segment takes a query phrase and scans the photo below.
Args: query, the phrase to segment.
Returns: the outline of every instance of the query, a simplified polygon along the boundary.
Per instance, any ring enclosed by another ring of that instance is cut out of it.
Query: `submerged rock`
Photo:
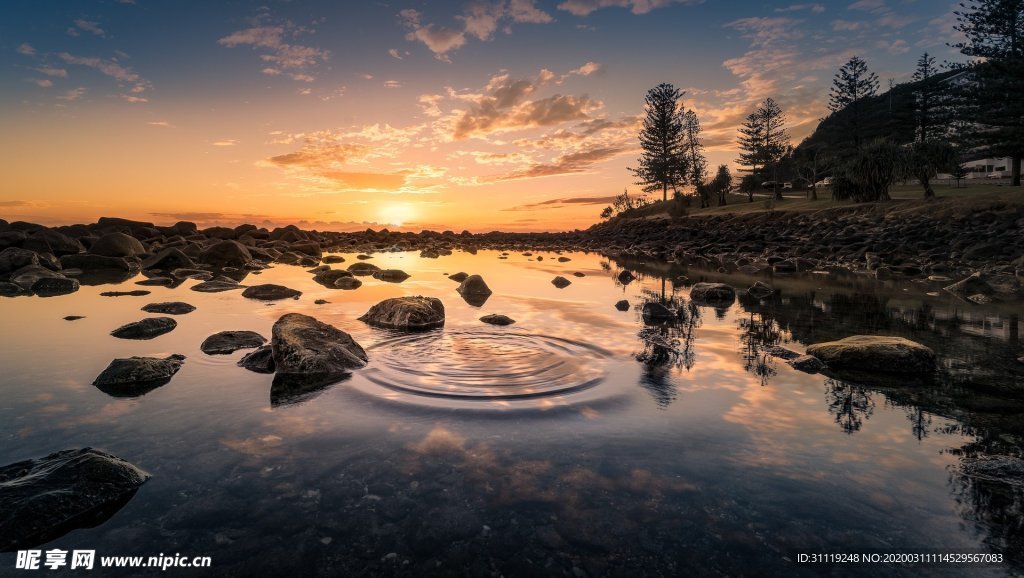
[[[290,313],[281,317],[273,326],[272,339],[273,356],[277,374],[293,380],[309,380],[318,381],[339,378],[346,374],[351,369],[363,367],[367,362],[367,356],[362,347],[347,333],[306,315]]]
[[[676,320],[677,316],[674,312],[663,305],[655,302],[648,302],[643,304],[642,315],[643,321],[647,324],[660,324]]]
[[[146,340],[151,339],[169,332],[176,328],[177,323],[174,319],[167,317],[157,317],[153,318],[148,318],[135,322],[126,324],[118,328],[111,332],[112,336],[124,339],[133,339]]]
[[[358,288],[363,284],[360,280],[353,277],[341,277],[336,280],[333,285],[334,288],[345,290],[353,290]]]
[[[193,311],[197,308],[190,304],[182,302],[159,302],[145,305],[141,309],[146,312],[151,313],[177,315],[183,315]]]
[[[352,279],[353,277],[352,273],[343,270],[328,269],[317,272],[313,277],[313,281],[325,287],[332,288],[337,288],[337,281],[346,278]]]
[[[551,282],[554,286],[561,289],[571,285],[571,281],[570,281],[564,277],[560,276],[556,276]]]
[[[627,300],[623,299],[615,303],[615,307],[618,311],[622,311],[624,312],[630,310],[630,304]]]
[[[726,307],[732,304],[736,299],[735,291],[731,286],[721,283],[697,283],[692,286],[690,296],[693,301],[699,305],[706,305],[718,307]]]
[[[479,320],[485,323],[501,326],[507,326],[515,323],[515,320],[507,316],[499,314],[490,314],[480,318]]]
[[[810,345],[807,349],[807,354],[815,356],[834,369],[848,369],[869,372],[902,373],[929,373],[935,371],[935,354],[930,348],[905,338],[884,336],[852,336],[840,340]]]
[[[753,297],[759,299],[764,299],[773,295],[775,292],[774,288],[757,280],[752,286],[747,289],[747,293]]]
[[[617,279],[622,285],[627,285],[637,278],[628,270],[623,270],[618,274]]]
[[[431,329],[443,326],[445,321],[445,310],[442,302],[437,298],[418,296],[408,296],[388,299],[371,307],[359,320],[376,327],[414,331]]]
[[[345,258],[339,255],[327,255],[322,258],[322,262],[326,264],[336,264],[346,262]]]
[[[363,262],[358,262],[351,265],[346,269],[353,275],[360,276],[369,276],[381,270],[379,267],[371,263]]]
[[[273,349],[271,345],[262,345],[255,350],[243,356],[237,363],[237,365],[254,372],[267,374],[274,373],[275,369],[273,354]]]
[[[797,357],[786,361],[786,363],[795,369],[807,373],[818,373],[826,368],[826,364],[816,357],[809,355],[801,355]]]
[[[223,276],[219,276],[210,280],[199,283],[190,287],[191,291],[210,293],[220,292],[243,289],[247,286],[240,284],[233,279]]]
[[[268,341],[261,334],[251,331],[221,331],[206,338],[201,345],[201,350],[208,355],[229,354],[241,349],[259,348]]]
[[[107,520],[130,500],[138,488],[150,478],[149,474],[122,459],[92,448],[83,448],[60,451],[39,459],[27,460],[0,467],[0,547],[0,551],[11,551],[36,547],[58,538],[75,529],[96,526]]]
[[[459,272],[448,276],[448,278],[452,280],[461,283],[470,276],[464,272]]]
[[[186,357],[177,353],[164,358],[138,357],[114,359],[102,373],[97,377],[93,384],[109,395],[116,397],[133,397],[142,395],[169,382],[172,376],[180,369]]]
[[[410,275],[402,270],[394,269],[386,269],[374,273],[373,277],[379,280],[389,282],[398,283],[402,282],[410,277]]]
[[[298,299],[302,292],[281,285],[273,284],[264,284],[247,287],[243,292],[242,296],[247,298],[268,301],[287,299]]]
[[[100,296],[111,297],[131,296],[135,297],[148,295],[151,294],[151,291],[145,290],[131,290],[129,291],[109,291],[100,293]]]

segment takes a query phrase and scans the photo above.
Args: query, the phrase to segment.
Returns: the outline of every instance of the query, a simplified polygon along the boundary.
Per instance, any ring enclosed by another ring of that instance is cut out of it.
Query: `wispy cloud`
[[[224,139],[216,141],[209,143],[213,146],[222,147],[228,147],[237,145],[238,141],[235,139]]]
[[[292,42],[288,39],[304,34],[311,33],[310,29],[287,22],[279,24],[264,24],[267,18],[264,13],[255,19],[252,27],[236,31],[218,40],[218,44],[228,47],[249,46],[260,53],[260,60],[270,65],[262,69],[262,73],[274,76],[282,74],[286,74],[296,81],[311,82],[315,79],[305,70],[318,66],[330,57],[329,51]]]
[[[36,69],[39,72],[47,76],[63,78],[67,78],[68,74],[66,70],[61,68],[49,67],[44,66]]]
[[[401,23],[407,29],[406,40],[422,42],[438,59],[446,62],[450,61],[449,53],[458,49],[465,45],[470,36],[481,41],[489,41],[503,24],[505,33],[511,33],[511,23],[523,23],[544,24],[553,22],[554,18],[536,6],[534,0],[473,0],[464,6],[462,14],[455,16],[455,20],[461,22],[461,27],[451,27],[425,22],[423,14],[416,9],[404,9],[398,15]]]
[[[819,3],[805,3],[803,4],[795,4],[784,7],[776,8],[775,11],[779,13],[792,12],[809,11],[815,13],[823,13],[826,9],[824,5]]]
[[[27,80],[33,83],[42,88],[49,88],[53,86],[53,82],[48,79],[41,79],[33,78]]]
[[[151,121],[147,122],[148,125],[153,126],[167,128],[173,128],[174,124],[173,126],[169,121],[161,120],[163,121]]]
[[[32,56],[36,54],[36,49],[27,43],[21,43],[16,49],[17,53],[27,56]]]
[[[86,66],[97,70],[121,83],[122,87],[127,89],[130,94],[122,94],[120,98],[131,103],[148,102],[148,99],[140,95],[151,87],[150,83],[128,67],[122,65],[114,60],[107,60],[96,57],[84,57],[76,56],[66,52],[61,52],[57,56],[67,64]]]
[[[105,37],[106,34],[104,30],[100,27],[98,22],[81,19],[76,19],[74,22],[75,27],[68,29],[68,34],[74,36],[78,36],[78,30],[85,31],[99,37]]]
[[[633,14],[644,14],[658,8],[662,8],[674,4],[694,5],[702,4],[705,0],[566,0],[558,5],[558,9],[568,12],[575,16],[586,16],[600,9],[614,7],[629,8]]]
[[[70,102],[78,100],[82,96],[86,93],[87,89],[84,87],[79,87],[69,90],[63,95],[56,98]]]
[[[534,203],[525,204],[507,208],[501,211],[530,211],[540,209],[554,209],[561,208],[568,205],[605,205],[611,203],[615,200],[616,196],[603,196],[599,197],[583,197],[557,198]],[[520,222],[534,220],[532,219],[519,219]]]

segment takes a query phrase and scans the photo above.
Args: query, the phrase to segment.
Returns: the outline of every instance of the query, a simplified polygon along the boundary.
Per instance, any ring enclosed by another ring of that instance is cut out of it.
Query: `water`
[[[2,368],[0,379],[0,464],[91,445],[122,457],[154,474],[130,502],[103,525],[73,531],[43,548],[96,549],[99,555],[210,555],[213,575],[354,574],[585,575],[810,575],[841,572],[875,575],[1009,575],[1020,570],[1022,490],[1017,486],[963,475],[961,461],[980,455],[1020,453],[1024,379],[1017,310],[964,303],[918,283],[882,284],[855,274],[744,277],[667,264],[616,262],[594,254],[568,254],[568,262],[480,250],[427,260],[410,253],[379,254],[370,262],[413,275],[401,285],[366,278],[358,291],[326,290],[300,268],[279,265],[243,282],[279,283],[303,291],[302,299],[263,304],[232,292],[209,294],[153,286],[146,297],[101,297],[100,291],[136,289],[134,284],[87,286],[69,297],[0,299]],[[244,353],[205,356],[198,345],[216,330],[253,330],[269,337],[272,323],[285,312],[303,312],[345,330],[367,349],[371,363],[342,382],[298,394],[275,390],[272,379],[234,366]],[[901,334],[935,348],[943,370],[935,383],[912,385],[889,379],[855,383],[797,372],[765,352],[777,343],[801,352],[807,344],[859,333]],[[112,359],[134,355],[163,356],[186,354],[185,366],[169,383],[137,398],[113,398],[89,384]],[[835,567],[796,564],[800,552],[1002,552],[1012,562],[975,567],[874,565]],[[440,297],[448,311],[445,329],[414,335],[374,329],[355,319],[381,299],[408,294]],[[110,338],[111,329],[147,316],[140,306],[175,299],[198,306],[172,332],[146,342]],[[682,275],[746,287],[759,278],[780,289],[781,298],[762,302],[746,297],[722,310],[692,304]],[[480,308],[462,301],[447,273],[480,273],[495,292]],[[684,310],[680,323],[645,329],[638,310],[650,299]],[[482,324],[479,316],[502,313],[518,321],[507,328]],[[624,267],[640,277],[624,287],[615,277]],[[1,554],[0,575],[13,569],[13,554]],[[556,274],[573,280],[564,290],[549,283]],[[621,298],[633,304],[627,313],[612,307]]]

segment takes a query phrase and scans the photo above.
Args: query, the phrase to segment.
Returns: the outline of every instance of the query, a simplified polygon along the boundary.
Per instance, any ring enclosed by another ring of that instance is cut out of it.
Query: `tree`
[[[650,205],[651,201],[645,197],[630,197],[627,190],[624,189],[624,192],[613,200],[613,205],[604,207],[600,215],[602,219],[609,219],[614,216],[623,214],[628,211]]]
[[[956,188],[960,188],[960,182],[967,177],[968,173],[967,169],[960,164],[961,163],[956,163],[951,172],[951,176],[955,179],[956,183]]]
[[[663,202],[668,200],[668,188],[676,189],[683,184],[686,173],[686,162],[683,153],[683,116],[678,107],[678,102],[682,97],[684,92],[667,83],[663,83],[648,91],[645,98],[645,106],[646,114],[639,137],[642,153],[638,161],[638,166],[630,169],[638,180],[636,184],[642,186],[644,192],[663,191]]]
[[[809,200],[818,200],[817,191],[817,182],[826,174],[832,172],[832,159],[819,148],[810,148],[795,154],[797,165],[797,170],[800,176],[805,179],[810,183],[807,194]]]
[[[767,98],[756,110],[749,115],[739,129],[740,135],[738,142],[741,152],[737,164],[750,167],[749,171],[756,176],[760,170],[769,172],[774,182],[774,199],[782,199],[778,186],[776,172],[779,163],[789,146],[789,136],[784,127],[786,120],[784,113],[773,99]],[[747,196],[752,203],[752,193]]]
[[[924,187],[924,199],[935,198],[935,193],[930,184],[930,179],[934,177],[938,171],[950,169],[957,164],[957,157],[955,149],[946,141],[929,140],[916,142],[911,145],[908,151],[908,170]]]
[[[727,165],[723,164],[718,167],[716,175],[708,185],[711,193],[717,195],[718,205],[724,207],[727,203],[727,194],[732,186],[732,176]]]
[[[942,91],[941,85],[933,80],[938,71],[935,65],[935,59],[926,52],[918,60],[915,71],[912,78],[914,82],[919,83],[919,87],[915,94],[914,109],[916,141],[923,143],[934,137],[933,125],[935,121],[936,109],[941,106],[940,100]]]
[[[686,174],[682,180],[694,186],[695,193],[700,197],[701,208],[710,206],[708,190],[704,185],[707,171],[707,161],[703,154],[703,145],[700,138],[701,129],[699,119],[694,110],[688,110],[683,113],[683,154],[685,161]]]
[[[907,156],[903,147],[884,140],[878,140],[865,146],[844,168],[842,178],[833,178],[833,196],[841,200],[848,198],[858,202],[869,202],[890,200],[889,187],[907,174]]]
[[[953,11],[957,18],[956,30],[964,35],[965,40],[951,45],[975,60],[965,66],[973,78],[961,95],[959,110],[971,122],[965,126],[975,152],[992,156],[1005,155],[1012,159],[1012,186],[1021,186],[1021,160],[1024,155],[1024,57],[1024,0],[964,0],[960,5],[963,10]]]
[[[869,72],[865,61],[858,56],[854,56],[845,64],[841,67],[834,78],[828,106],[830,111],[834,113],[844,110],[849,110],[848,121],[848,128],[852,137],[855,150],[860,150],[861,146],[863,118],[861,109],[864,99],[874,96],[879,86],[878,77],[873,73]]]

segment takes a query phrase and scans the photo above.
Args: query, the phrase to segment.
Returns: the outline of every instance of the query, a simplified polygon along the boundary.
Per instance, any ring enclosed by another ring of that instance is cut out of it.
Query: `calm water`
[[[243,283],[279,283],[304,291],[302,299],[263,304],[232,292],[209,294],[157,287],[146,297],[102,297],[112,286],[87,287],[67,297],[1,299],[0,464],[85,445],[106,449],[154,474],[124,509],[99,527],[75,530],[46,547],[97,549],[98,555],[175,553],[212,556],[215,575],[351,574],[658,575],[691,574],[764,575],[1008,575],[1022,567],[1009,564],[981,567],[815,566],[795,564],[799,552],[916,551],[1020,553],[1024,491],[1008,484],[967,478],[959,468],[965,456],[1020,452],[1024,398],[1007,392],[1024,389],[1019,320],[1011,310],[965,304],[919,284],[882,284],[851,274],[760,277],[781,290],[781,298],[763,303],[745,297],[727,309],[697,307],[679,278],[726,281],[743,290],[756,279],[664,264],[619,263],[597,255],[569,254],[570,262],[485,251],[424,260],[412,253],[379,254],[370,262],[413,275],[400,285],[367,278],[355,292],[324,289],[299,267],[277,266]],[[234,366],[243,353],[211,357],[198,350],[203,338],[219,330],[256,330],[269,338],[273,322],[285,312],[304,312],[351,333],[368,351],[371,363],[344,382],[301,395],[273,388],[272,379]],[[775,343],[801,351],[807,344],[857,333],[901,334],[936,348],[944,370],[935,384],[853,383],[800,373],[763,353]],[[89,384],[113,358],[134,355],[165,356],[175,352],[189,359],[170,383],[138,398],[112,398]],[[355,319],[381,299],[408,294],[440,297],[448,310],[445,329],[411,336],[370,328]],[[109,337],[111,329],[146,316],[144,304],[175,299],[198,306],[172,332],[147,342]],[[676,326],[650,329],[645,343],[639,309],[646,300],[664,300],[687,311]],[[480,308],[464,303],[446,273],[480,273],[495,292]],[[498,328],[476,320],[488,312],[510,315],[518,323]],[[614,276],[625,267],[640,278],[623,287]],[[2,554],[0,574],[13,572],[13,554]],[[556,274],[574,281],[563,290],[549,283]],[[633,304],[627,313],[612,307],[621,298]]]

